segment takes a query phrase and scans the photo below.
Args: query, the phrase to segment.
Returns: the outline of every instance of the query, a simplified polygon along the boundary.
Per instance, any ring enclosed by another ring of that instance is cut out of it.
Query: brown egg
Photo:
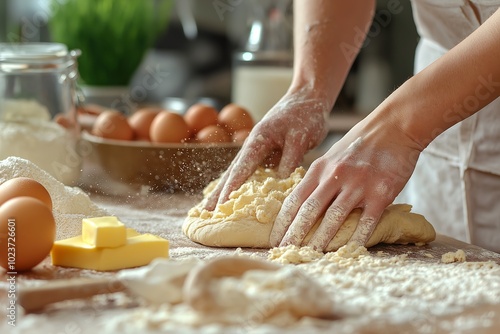
[[[31,269],[45,259],[50,252],[54,242],[56,233],[56,227],[54,218],[51,211],[46,204],[39,200],[31,197],[22,196],[11,199],[0,206],[0,265],[8,271],[25,271]]]
[[[121,113],[117,111],[111,110],[106,110],[99,115],[96,119],[93,125],[92,132],[94,135],[109,139],[124,140],[132,140],[134,137],[134,132],[130,126],[128,122],[126,117]]]
[[[225,106],[220,112],[218,116],[218,123],[224,127],[230,134],[242,129],[251,129],[254,124],[253,120],[250,114],[247,110],[236,104],[232,103]]]
[[[23,196],[27,196],[35,198],[43,202],[52,211],[52,201],[49,193],[43,185],[33,179],[25,177],[18,177],[6,181],[0,185],[0,206],[4,203],[13,198]]]
[[[235,131],[232,135],[232,141],[239,144],[242,144],[249,135],[251,131],[250,129],[243,129]]]
[[[231,141],[231,137],[222,127],[215,125],[210,125],[205,127],[196,134],[196,142],[203,143],[225,143]]]
[[[138,140],[145,140],[150,141],[150,126],[154,119],[162,109],[158,108],[144,108],[136,111],[128,118],[128,122],[130,126],[133,130],[135,134],[135,138]]]
[[[173,143],[178,143],[186,141],[190,139],[190,134],[188,126],[182,116],[176,113],[165,110],[161,112],[156,116],[151,125],[150,130],[150,137],[152,142]]]
[[[210,125],[217,125],[218,121],[218,111],[214,108],[204,104],[198,103],[193,105],[188,109],[184,115],[184,118],[192,134],[195,134],[202,129]]]

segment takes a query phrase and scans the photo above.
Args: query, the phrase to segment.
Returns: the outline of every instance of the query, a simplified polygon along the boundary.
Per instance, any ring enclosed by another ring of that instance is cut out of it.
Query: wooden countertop
[[[438,234],[435,241],[431,242],[430,244],[418,247],[413,245],[389,245],[383,244],[374,246],[369,249],[370,253],[376,253],[380,251],[393,255],[398,255],[404,253],[408,254],[408,259],[427,262],[433,262],[440,261],[443,254],[450,252],[455,252],[458,250],[463,250],[466,255],[466,261],[471,262],[479,262],[492,261],[500,264],[500,254],[485,249],[447,236]]]
[[[199,258],[234,254],[235,249],[223,248],[208,248],[190,241],[181,232],[180,228],[188,210],[200,200],[200,196],[191,196],[183,194],[154,194],[147,196],[112,197],[95,194],[91,196],[94,201],[112,214],[119,216],[124,223],[142,233],[150,232],[171,240],[171,258],[178,259],[194,256]],[[103,317],[117,315],[129,308],[137,307],[133,300],[123,305],[117,305],[113,297],[102,302],[102,298],[96,306],[96,301],[86,301],[79,304],[64,303],[43,313],[27,316],[19,314],[18,321],[26,331],[12,332],[13,333],[58,332],[59,329],[72,324],[80,329],[79,333],[104,333],[92,326],[97,316],[101,321]],[[412,261],[439,262],[443,254],[461,249],[466,253],[467,261],[493,261],[500,264],[500,254],[495,253],[439,234],[436,240],[428,245],[419,247],[412,245],[377,245],[368,250],[375,256],[381,252],[391,255],[407,254],[407,258]],[[101,273],[70,268],[58,268],[51,266],[48,258],[31,272],[17,275],[17,284],[30,283],[39,284],[46,280],[77,277],[99,277],[112,276],[114,273]],[[493,326],[480,330],[464,330],[463,333],[496,333],[500,331],[500,304],[469,309],[457,315],[432,319],[427,325],[436,330],[431,333],[445,333],[438,324],[448,321],[458,321],[465,316],[480,317],[494,312],[499,315],[494,318]],[[391,324],[381,321],[368,326],[359,328],[356,333],[411,333],[420,331],[415,323]],[[265,258],[268,250],[243,249],[242,253],[250,253]],[[12,328],[5,325],[5,316],[0,318],[0,333],[10,332]],[[0,275],[0,283],[6,282],[7,276],[4,271]],[[0,303],[4,305],[6,294],[0,292]],[[284,334],[290,330],[283,330]]]

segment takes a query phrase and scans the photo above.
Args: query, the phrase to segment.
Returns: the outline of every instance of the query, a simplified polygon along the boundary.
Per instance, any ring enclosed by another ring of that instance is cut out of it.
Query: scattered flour
[[[0,184],[10,179],[18,177],[29,177],[41,183],[48,191],[51,196],[53,204],[53,212],[56,223],[56,240],[72,237],[81,234],[81,219],[93,216],[100,216],[107,215],[107,212],[91,201],[87,194],[77,187],[72,187],[66,186],[48,173],[29,161],[18,157],[10,157],[0,161]]]
[[[219,303],[230,304],[249,297],[248,293],[253,293],[252,300],[261,302],[254,304],[259,306],[251,311],[240,310],[236,315],[230,312],[211,320],[196,312],[184,303],[176,305],[156,305],[131,311],[111,323],[107,323],[108,328],[133,330],[169,330],[182,327],[195,328],[203,323],[203,329],[216,328],[215,332],[222,333],[228,328],[227,318],[233,326],[239,324],[238,328],[257,333],[261,329],[275,328],[265,333],[280,333],[279,328],[291,328],[309,331],[313,328],[329,328],[324,332],[355,333],[361,328],[369,329],[377,324],[413,326],[413,332],[419,332],[426,328],[431,332],[438,327],[446,332],[459,332],[464,328],[486,328],[492,325],[495,314],[473,316],[467,315],[451,318],[446,317],[453,316],[467,308],[490,304],[498,305],[500,298],[500,266],[494,262],[464,262],[445,264],[438,261],[420,261],[409,259],[407,254],[391,256],[383,252],[370,254],[365,247],[350,243],[337,251],[325,254],[319,253],[308,247],[299,248],[292,246],[270,249],[268,260],[281,263],[296,263],[282,266],[296,271],[282,271],[283,276],[260,278],[261,273],[248,273],[242,279],[230,278],[224,279],[227,284],[213,287],[218,290]],[[293,277],[298,273],[319,284],[323,295],[333,302],[333,313],[339,315],[339,319],[327,322],[320,320],[310,322],[304,327],[304,320],[288,316],[278,317],[271,316],[275,305],[294,302],[297,295],[285,287],[286,277]],[[279,298],[266,293],[270,287]]]

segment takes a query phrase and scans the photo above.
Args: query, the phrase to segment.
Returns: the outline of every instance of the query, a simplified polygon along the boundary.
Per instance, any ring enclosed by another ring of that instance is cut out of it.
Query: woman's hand
[[[402,189],[411,175],[422,148],[398,128],[383,120],[370,120],[374,117],[368,117],[357,125],[328,151],[325,155],[317,159],[312,165],[301,182],[285,200],[275,222],[270,238],[271,246],[301,245],[305,237],[320,217],[324,215],[322,222],[307,245],[321,251],[325,249],[353,209],[359,208],[363,210],[359,223],[350,241],[355,241],[362,245],[366,244],[377,224],[382,213]]]
[[[259,165],[263,164],[269,159],[274,160],[280,177],[287,177],[301,162],[306,152],[320,144],[324,139],[327,133],[326,120],[332,105],[320,98],[313,92],[304,90],[287,94],[277,103],[253,129],[239,152],[221,179],[218,185],[206,202],[205,206],[206,210],[213,210],[218,202],[223,203],[228,199],[231,192],[239,188],[255,171]]]

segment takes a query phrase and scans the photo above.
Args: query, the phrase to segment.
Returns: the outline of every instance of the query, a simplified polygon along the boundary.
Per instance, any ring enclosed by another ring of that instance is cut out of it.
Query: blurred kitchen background
[[[100,94],[92,89],[96,86],[106,86],[112,95],[122,94],[128,88],[127,97],[117,106],[124,110],[138,105],[162,103],[165,98],[176,97],[190,99],[207,98],[221,105],[235,100],[235,88],[241,78],[235,76],[238,66],[252,64],[242,51],[289,51],[293,10],[292,0],[142,0],[137,3],[153,2],[153,16],[164,21],[164,26],[147,22],[138,23],[141,29],[156,30],[147,38],[154,38],[150,47],[141,41],[146,38],[134,32],[134,25],[126,20],[126,13],[116,9],[103,14],[114,26],[118,25],[123,30],[117,43],[148,48],[125,88],[123,82],[104,82],[86,87],[88,99],[99,98]],[[414,25],[409,1],[377,0],[377,11],[367,42],[356,61],[334,109],[342,113],[366,114],[412,73],[414,49],[418,40]],[[53,15],[61,6],[75,0],[0,0],[0,42],[28,41],[33,42],[61,40],[61,35],[67,39],[72,38],[70,29],[55,33],[58,28],[48,25]],[[82,46],[84,52],[98,53],[102,61],[93,61],[91,71],[106,72],[110,54],[116,58],[118,47],[107,41],[102,44],[107,28],[86,20],[69,47],[78,47],[78,36],[87,33],[94,39],[93,44]],[[95,3],[102,7],[117,0],[86,0],[88,4]],[[279,66],[289,66],[285,58],[271,59]],[[74,25],[80,15],[74,12],[68,18]],[[130,7],[134,1],[122,1],[124,6]],[[124,51],[123,58],[131,57],[131,51]],[[250,93],[250,87],[241,87]],[[269,75],[273,75],[272,71],[260,76]],[[260,62],[264,67],[270,64]],[[107,77],[117,77],[111,73]]]

